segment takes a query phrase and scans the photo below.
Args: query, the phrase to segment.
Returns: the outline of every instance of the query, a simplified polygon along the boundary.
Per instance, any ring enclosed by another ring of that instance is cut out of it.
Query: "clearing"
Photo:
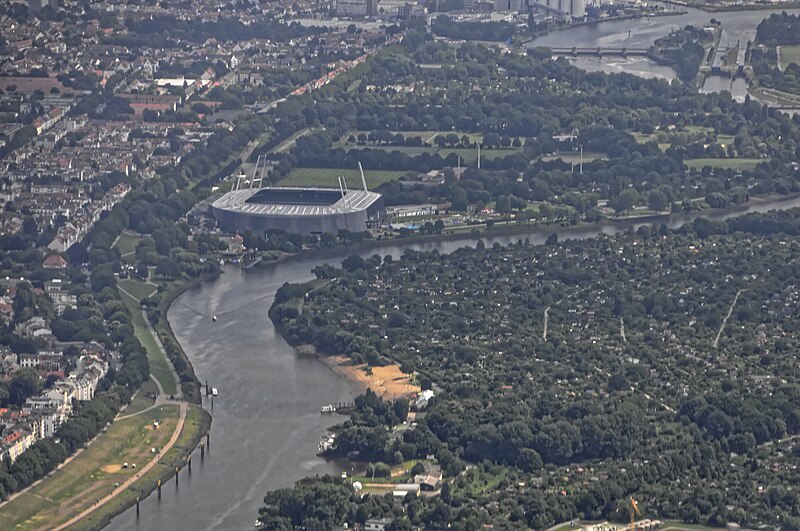
[[[125,255],[136,252],[135,251],[137,244],[145,238],[143,237],[123,231],[113,247],[118,249],[121,255]]]
[[[780,46],[781,70],[785,70],[789,64],[794,63],[800,65],[800,45],[795,45],[791,46]]]

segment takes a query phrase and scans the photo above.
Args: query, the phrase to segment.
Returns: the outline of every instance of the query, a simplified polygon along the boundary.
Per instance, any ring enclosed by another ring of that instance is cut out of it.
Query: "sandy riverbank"
[[[368,388],[384,399],[394,399],[412,396],[420,391],[420,387],[412,383],[409,376],[401,372],[399,366],[395,364],[378,367],[371,367],[371,374],[367,372],[367,365],[354,365],[348,356],[319,356],[319,358],[335,372],[353,383],[359,390],[364,391]]]

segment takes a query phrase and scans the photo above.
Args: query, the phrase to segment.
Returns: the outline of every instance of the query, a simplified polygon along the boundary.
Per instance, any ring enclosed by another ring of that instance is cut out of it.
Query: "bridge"
[[[594,56],[598,57],[609,56],[619,56],[623,57],[632,56],[647,56],[650,51],[646,48],[606,48],[602,47],[592,48],[585,48],[573,47],[571,48],[551,48],[551,52],[553,56]]]

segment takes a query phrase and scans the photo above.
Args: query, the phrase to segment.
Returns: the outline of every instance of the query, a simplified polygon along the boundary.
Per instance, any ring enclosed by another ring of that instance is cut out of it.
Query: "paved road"
[[[158,462],[175,444],[183,428],[188,407],[185,402],[180,402],[180,416],[179,421],[170,439],[148,463],[135,474],[123,483],[108,495],[97,502],[91,507],[85,510],[54,529],[54,531],[59,531],[68,527],[76,523],[112,500],[127,489],[155,466]]]

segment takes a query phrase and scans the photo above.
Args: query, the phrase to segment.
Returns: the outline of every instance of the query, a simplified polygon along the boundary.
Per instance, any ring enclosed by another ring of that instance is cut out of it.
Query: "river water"
[[[264,495],[269,490],[286,486],[305,476],[340,472],[338,465],[316,457],[318,441],[328,427],[339,419],[319,414],[321,404],[351,400],[358,391],[316,358],[299,356],[275,330],[267,314],[277,288],[284,283],[310,280],[312,267],[327,262],[337,264],[354,250],[339,249],[300,255],[274,265],[244,273],[236,267],[227,267],[221,277],[189,290],[174,302],[167,316],[201,383],[207,380],[220,391],[212,410],[211,444],[202,462],[195,451],[193,473],[182,470],[179,489],[172,480],[164,486],[161,501],[154,495],[142,501],[140,517],[131,509],[117,516],[107,528],[113,530],[150,530],[251,529]],[[534,45],[594,47],[644,47],[679,25],[707,22],[712,16],[722,20],[728,35],[750,40],[765,11],[708,14],[692,10],[687,15],[611,22],[553,33],[535,41]],[[447,252],[475,243],[475,238],[464,234],[463,238],[430,242],[390,242],[358,252],[365,256],[374,254],[399,256],[406,248]],[[605,71],[627,71],[642,75],[670,78],[674,73],[640,58],[603,60],[578,59],[579,66]],[[585,238],[618,232],[638,223],[620,222],[556,230],[561,238]],[[765,202],[723,212],[709,212],[710,217],[722,218],[747,212],[800,207],[800,197]],[[528,237],[532,243],[542,243],[554,228],[537,228],[523,234],[483,238],[487,244],[508,244]],[[695,214],[677,214],[666,220],[674,228],[694,219]]]
[[[165,485],[161,501],[154,495],[142,501],[140,517],[131,509],[112,520],[109,530],[152,530],[251,529],[266,491],[286,486],[311,474],[339,473],[340,467],[315,456],[320,436],[339,418],[319,414],[320,405],[353,399],[357,391],[316,358],[299,356],[276,331],[267,315],[276,290],[285,282],[299,282],[312,279],[311,268],[324,262],[339,264],[348,254],[399,256],[405,249],[436,250],[446,253],[477,241],[470,235],[458,239],[427,242],[392,242],[355,251],[342,249],[304,254],[267,267],[246,272],[229,265],[221,277],[185,292],[171,307],[168,316],[177,337],[189,357],[201,382],[207,380],[220,391],[212,412],[211,446],[202,462],[195,451],[192,475],[182,470],[179,489],[172,480]],[[554,231],[562,238],[586,239],[601,234],[611,234],[642,223],[630,221],[566,228],[534,228],[526,233],[482,238],[489,245],[497,242],[506,244],[526,238],[539,245]],[[747,212],[800,207],[800,197],[765,202],[707,215],[720,219]],[[676,214],[664,220],[672,228],[693,220],[696,214]]]
[[[703,26],[709,24],[712,18],[721,22],[722,31],[719,48],[735,47],[738,42],[743,49],[749,41],[754,40],[757,26],[761,20],[774,12],[779,13],[784,10],[766,10],[708,13],[696,9],[679,7],[687,13],[661,17],[648,17],[590,24],[551,33],[532,41],[531,46],[546,46],[556,48],[584,47],[589,48],[648,48],[657,39],[667,34],[672,30],[688,25]],[[581,57],[569,59],[573,64],[588,71],[600,71],[608,73],[629,73],[649,78],[676,79],[676,73],[672,68],[658,65],[644,57],[610,57],[604,58]],[[728,90],[736,100],[743,101],[747,93],[747,85],[743,78],[733,79],[722,76],[709,76],[700,91],[708,93]],[[792,13],[800,13],[799,9],[785,11]]]

